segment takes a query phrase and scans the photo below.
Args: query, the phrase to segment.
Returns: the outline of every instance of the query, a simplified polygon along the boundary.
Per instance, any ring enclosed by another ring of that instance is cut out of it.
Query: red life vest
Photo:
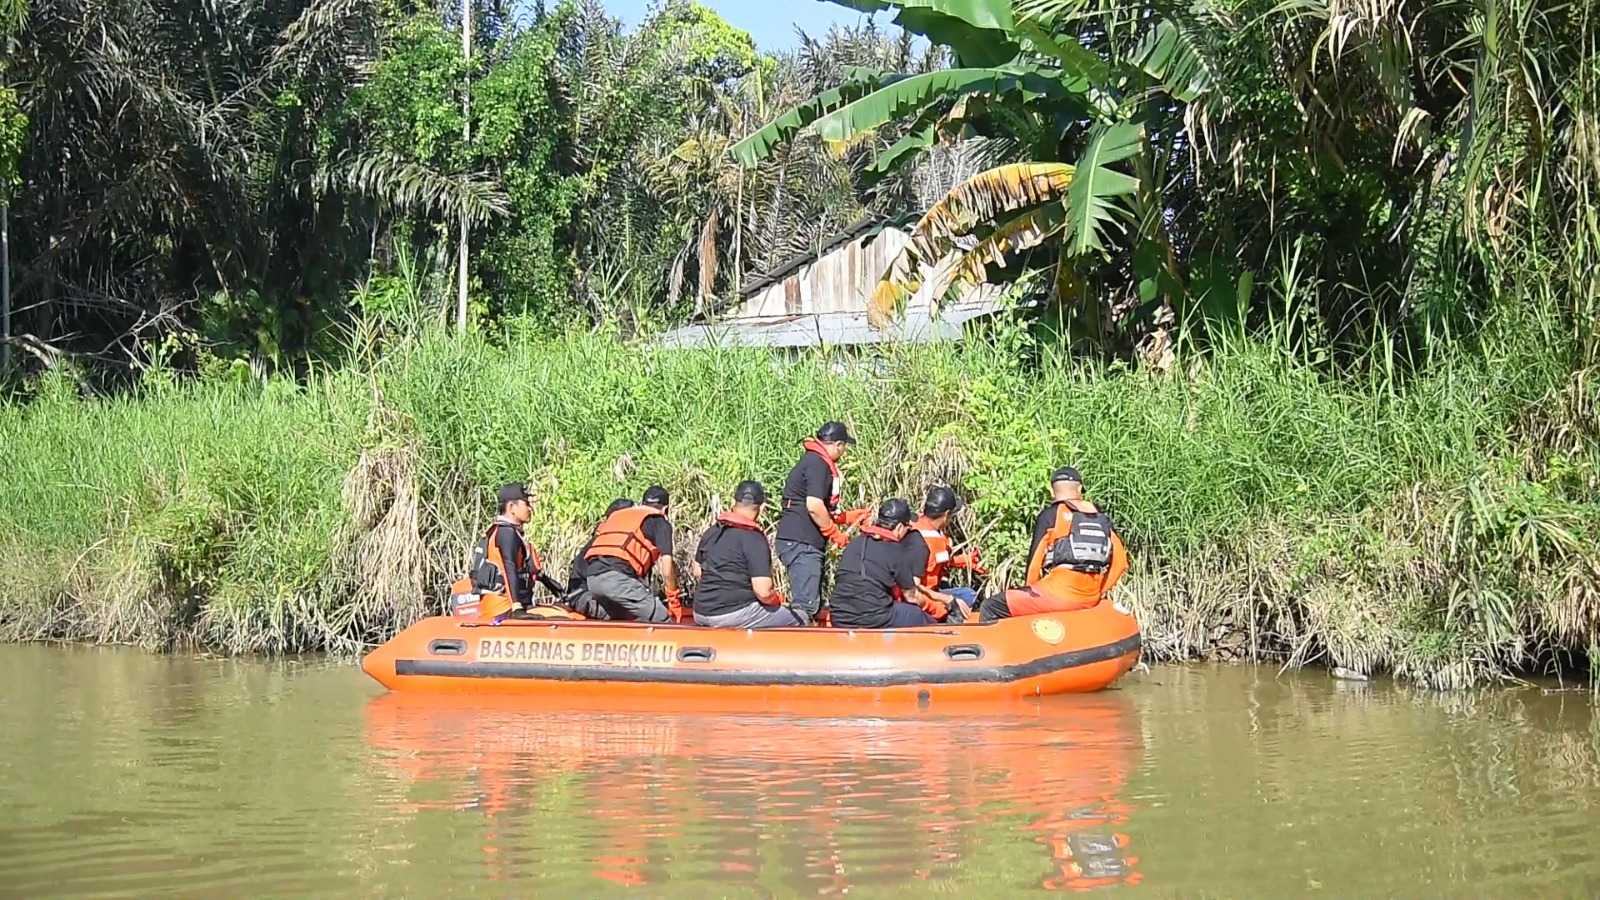
[[[641,505],[616,511],[600,525],[592,543],[584,558],[590,560],[604,557],[618,559],[627,563],[637,577],[643,578],[649,573],[660,556],[660,550],[644,533],[643,526],[649,518],[662,515],[661,510],[650,506]]]
[[[762,531],[761,527],[756,521],[732,512],[727,512],[718,516],[717,523],[725,526],[745,529],[758,532]]]
[[[825,463],[830,471],[831,477],[830,495],[827,501],[827,505],[830,512],[835,512],[839,510],[842,499],[842,476],[837,464],[828,454],[825,447],[818,441],[814,439],[807,439],[802,445],[804,450],[817,454]]]
[[[899,543],[902,539],[891,530],[875,525],[864,525],[860,528],[862,535],[893,543]],[[890,594],[894,601],[899,602],[904,601],[904,593],[899,585],[893,585],[890,590]],[[865,548],[863,548],[863,570],[865,563]]]
[[[941,531],[932,525],[926,516],[919,516],[912,525],[921,535],[928,549],[928,554],[926,568],[920,579],[921,583],[931,590],[937,590],[952,558],[951,550],[952,546],[950,539]]]

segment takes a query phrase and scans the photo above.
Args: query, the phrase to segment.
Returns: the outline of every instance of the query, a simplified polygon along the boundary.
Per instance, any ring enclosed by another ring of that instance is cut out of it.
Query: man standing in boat
[[[1026,578],[1027,589],[994,595],[984,601],[980,615],[985,622],[1016,615],[1073,611],[1096,606],[1122,578],[1129,566],[1127,551],[1108,516],[1083,496],[1081,475],[1074,467],[1063,467],[1054,472],[1051,479],[1052,501],[1037,515]]]
[[[843,549],[850,541],[840,529],[857,524],[865,518],[866,510],[843,511],[841,507],[843,483],[838,464],[849,447],[857,443],[842,422],[826,422],[813,437],[803,442],[804,452],[785,480],[782,494],[783,512],[776,530],[776,551],[788,574],[790,586],[789,605],[807,624],[816,617],[820,608],[826,568],[826,548],[830,542]]]
[[[910,505],[904,499],[892,498],[880,505],[873,524],[862,527],[862,533],[849,541],[840,559],[837,583],[831,599],[832,626],[862,629],[895,628],[934,624],[936,620],[919,606],[905,600],[916,596],[917,580],[922,571],[915,569],[902,543],[912,518]]]
[[[770,546],[758,520],[767,500],[763,485],[755,481],[743,481],[735,488],[733,510],[721,515],[701,539],[691,570],[696,582],[693,613],[696,623],[705,626],[739,628],[771,628],[803,625],[807,622],[784,603],[784,596],[775,589]]]
[[[953,490],[944,486],[935,486],[928,491],[921,514],[913,523],[902,542],[914,570],[920,573],[915,597],[911,599],[936,620],[958,623],[966,621],[972,614],[972,608],[976,603],[976,592],[972,588],[944,586],[942,581],[949,568],[962,568],[982,575],[986,571],[979,565],[977,552],[954,554],[951,540],[946,532],[951,516],[960,506],[959,499]]]
[[[640,504],[611,513],[599,527],[584,558],[589,572],[588,589],[613,620],[659,623],[681,621],[684,615],[673,553],[673,528],[667,517],[670,502],[667,490],[659,485],[647,489]],[[652,572],[659,569],[665,588],[666,604],[657,598],[649,582]]]
[[[497,493],[498,514],[480,542],[474,549],[469,578],[474,592],[481,596],[479,614],[485,618],[524,612],[533,605],[533,586],[536,581],[557,596],[562,594],[561,585],[543,569],[542,560],[524,536],[523,528],[531,520],[532,501],[523,484],[513,483],[501,487]]]

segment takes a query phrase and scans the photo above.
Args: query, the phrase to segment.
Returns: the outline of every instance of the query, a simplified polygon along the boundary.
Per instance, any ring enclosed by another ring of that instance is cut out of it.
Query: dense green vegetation
[[[773,58],[699,6],[671,2],[631,33],[582,2],[537,8],[526,20],[480,7],[477,52],[464,60],[450,10],[324,2],[226,10],[182,0],[38,0],[13,29],[0,97],[0,175],[15,161],[12,221],[19,348],[28,353],[0,419],[0,630],[12,638],[64,637],[243,650],[355,649],[438,603],[501,481],[531,478],[545,497],[532,532],[562,562],[612,496],[658,481],[674,488],[687,547],[738,478],[779,479],[820,416],[844,416],[864,437],[850,468],[855,502],[948,480],[974,500],[960,525],[1011,576],[1050,467],[1078,463],[1127,533],[1138,562],[1128,585],[1158,658],[1214,653],[1384,668],[1444,686],[1589,658],[1600,609],[1595,305],[1600,289],[1599,33],[1593,0],[1565,3],[1115,5],[1076,0],[848,0],[858,10],[888,9],[906,31],[842,30]],[[927,261],[958,253],[960,278],[1012,283],[1017,312],[976,328],[961,349],[827,350],[784,359],[753,351],[661,352],[640,337],[735,297],[738,283],[864,216],[918,218],[911,250],[874,298],[888,315]],[[454,334],[455,237],[469,222],[470,333]]]

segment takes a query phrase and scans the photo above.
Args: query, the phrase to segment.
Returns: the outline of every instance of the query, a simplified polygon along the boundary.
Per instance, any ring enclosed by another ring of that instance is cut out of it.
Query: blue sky
[[[864,14],[821,0],[698,0],[704,5],[715,10],[732,25],[749,32],[761,50],[780,50],[794,46],[796,25],[813,34],[822,34],[831,23],[852,24],[864,20]],[[637,25],[651,5],[651,0],[604,0],[604,5],[612,14],[621,18],[630,26]],[[880,12],[877,17],[886,24],[889,16]]]

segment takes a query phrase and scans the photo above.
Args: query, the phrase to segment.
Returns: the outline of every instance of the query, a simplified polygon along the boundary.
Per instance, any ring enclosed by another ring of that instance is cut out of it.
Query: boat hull
[[[1039,696],[1100,691],[1137,663],[1141,640],[1135,619],[1108,601],[1086,610],[1011,618],[990,625],[936,626],[889,630],[810,628],[756,630],[564,620],[506,620],[497,625],[485,620],[443,617],[420,620],[363,659],[363,670],[390,690],[462,694],[550,694],[679,698],[690,696],[950,700]]]

